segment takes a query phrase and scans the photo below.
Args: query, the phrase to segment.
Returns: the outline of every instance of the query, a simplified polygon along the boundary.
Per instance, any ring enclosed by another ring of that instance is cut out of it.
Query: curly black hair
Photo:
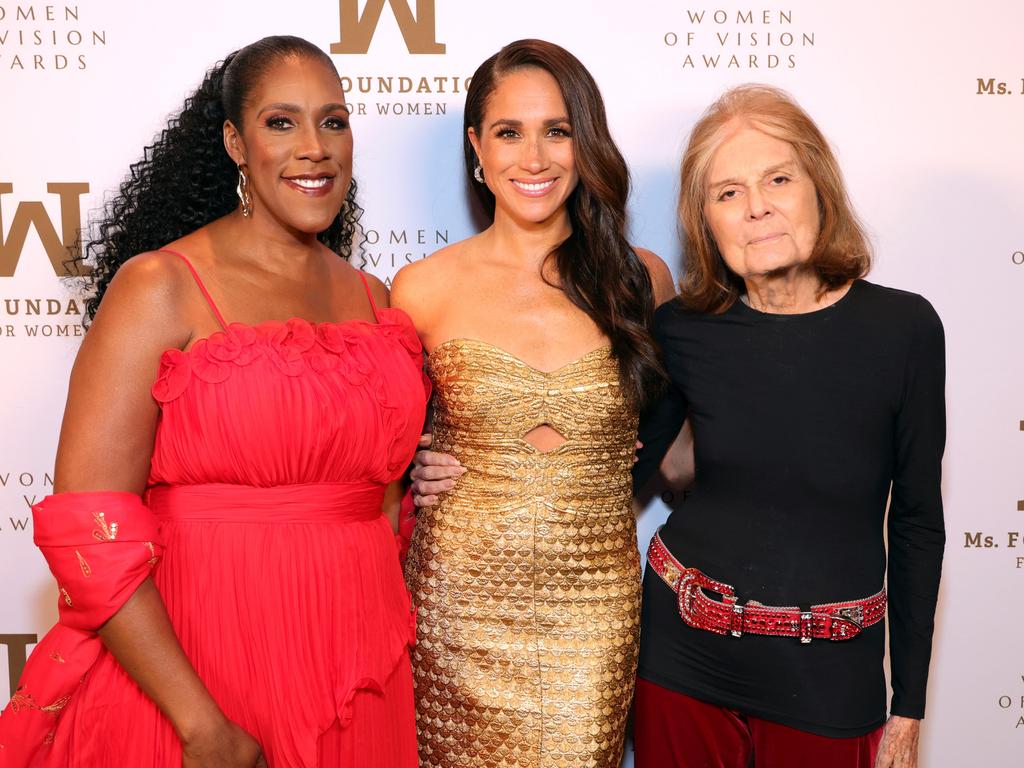
[[[337,72],[328,54],[304,39],[291,36],[269,36],[232,53],[208,71],[202,83],[152,143],[144,149],[143,159],[130,166],[130,173],[90,226],[96,236],[88,240],[82,253],[73,259],[68,272],[86,275],[86,322],[93,320],[107,287],[121,265],[134,255],[159,248],[233,211],[239,205],[235,190],[239,173],[223,146],[223,125],[226,119],[241,128],[241,116],[246,100],[265,72],[284,56],[301,56],[319,59]],[[329,227],[318,235],[318,240],[347,260],[351,256],[354,235],[362,210],[355,201],[357,186],[353,179],[342,209]]]

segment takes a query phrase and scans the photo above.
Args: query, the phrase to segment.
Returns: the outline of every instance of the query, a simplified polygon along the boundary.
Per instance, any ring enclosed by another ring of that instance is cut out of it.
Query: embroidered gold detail
[[[39,706],[31,694],[24,692],[23,688],[19,688],[11,699],[10,704],[12,711],[16,713],[24,709],[36,710],[55,715],[65,708],[71,699],[70,695],[58,699],[49,705],[43,706]]]
[[[9,704],[12,711],[16,713],[24,709],[36,709],[37,707],[31,694],[25,693],[20,687],[11,698]]]
[[[58,650],[56,650],[52,652],[51,651],[50,656],[51,660],[60,663],[66,663],[66,661]]]
[[[79,563],[82,572],[84,577],[88,578],[91,576],[92,572],[91,568],[88,563],[79,551],[75,549],[75,553]]]
[[[158,555],[156,554],[154,544],[150,541],[146,541],[145,544],[148,548],[150,552],[151,556],[150,560],[148,562],[149,566],[151,567],[155,566],[159,559]]]
[[[52,732],[47,733],[43,741],[44,745],[52,745],[55,740],[55,731],[50,731]]]
[[[73,607],[72,601],[66,589],[60,586],[60,592],[65,602],[69,607]]]
[[[118,532],[119,523],[115,522],[107,523],[104,512],[93,513],[93,519],[98,527],[92,534],[95,539],[101,542],[111,542],[115,540]]]
[[[57,714],[68,704],[71,699],[71,695],[69,695],[56,700],[48,706],[39,707],[40,711],[46,712],[50,714]]]

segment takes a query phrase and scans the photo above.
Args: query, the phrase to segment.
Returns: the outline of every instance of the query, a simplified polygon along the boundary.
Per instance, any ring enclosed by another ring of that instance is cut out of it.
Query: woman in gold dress
[[[624,236],[629,172],[608,131],[603,103],[593,78],[572,54],[550,43],[528,39],[508,45],[478,68],[466,97],[465,156],[474,191],[494,222],[487,230],[403,269],[393,282],[392,303],[410,313],[429,353],[427,367],[435,388],[434,449],[452,455],[462,474],[416,522],[406,576],[418,611],[418,640],[414,654],[421,765],[439,768],[618,766],[635,673],[639,625],[639,566],[630,477],[639,411],[662,378],[656,350],[647,329],[656,302],[674,294],[668,270],[656,255],[630,247]]]

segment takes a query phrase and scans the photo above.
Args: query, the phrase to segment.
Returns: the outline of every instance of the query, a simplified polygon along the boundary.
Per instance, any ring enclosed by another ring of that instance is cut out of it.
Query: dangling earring
[[[239,164],[238,169],[239,177],[236,189],[236,193],[241,202],[242,215],[247,218],[251,216],[253,204],[252,196],[249,184],[249,181],[241,164]]]
[[[484,182],[484,177],[482,167],[478,161],[473,172],[473,176],[477,182],[483,184]]]

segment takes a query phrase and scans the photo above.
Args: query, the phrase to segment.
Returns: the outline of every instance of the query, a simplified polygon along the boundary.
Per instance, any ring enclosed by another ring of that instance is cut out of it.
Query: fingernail
[[[464,467],[459,466],[457,469],[459,473],[460,476],[466,472],[469,471]]]
[[[445,481],[445,488],[449,490],[453,488],[454,488],[455,484],[453,480],[449,480]]]

